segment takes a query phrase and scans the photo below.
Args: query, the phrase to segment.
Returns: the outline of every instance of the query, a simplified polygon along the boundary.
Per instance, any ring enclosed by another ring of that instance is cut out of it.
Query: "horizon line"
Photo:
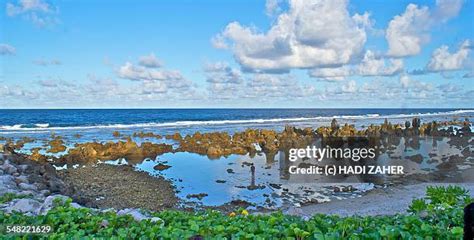
[[[417,107],[413,108],[407,107],[408,108],[385,107],[379,107],[381,108],[373,107],[354,107],[344,108],[340,107],[328,108],[308,108],[304,107],[286,108],[254,108],[238,107],[234,108],[230,107],[226,107],[218,108],[220,107],[202,108],[185,107],[169,108],[166,107],[162,108],[115,108],[110,108],[0,108],[0,111],[5,110],[290,110],[294,109],[305,110],[338,110],[336,109],[343,110],[366,109],[408,109],[412,110],[423,109],[445,109],[470,110],[474,110],[474,108],[467,107]]]

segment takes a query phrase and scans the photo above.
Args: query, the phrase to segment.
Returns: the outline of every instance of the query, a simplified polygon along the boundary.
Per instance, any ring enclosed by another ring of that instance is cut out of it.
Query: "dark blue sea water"
[[[155,127],[165,127],[199,125],[261,124],[285,122],[304,122],[311,121],[316,122],[336,118],[352,120],[357,119],[382,119],[386,118],[393,119],[417,116],[424,117],[434,117],[456,115],[470,115],[474,113],[474,109],[100,109],[38,110],[25,110],[0,110],[0,130],[7,130],[34,129],[43,128],[60,130],[69,128],[74,129],[98,127],[97,128]]]
[[[283,129],[285,125],[291,125],[299,127],[316,127],[329,124],[332,119],[336,118],[341,123],[353,124],[358,127],[382,123],[386,117],[393,123],[401,123],[414,117],[419,117],[424,121],[442,121],[457,118],[474,118],[474,109],[100,109],[38,110],[23,110],[0,110],[0,134],[14,138],[28,136],[39,138],[50,136],[52,132],[66,136],[71,136],[78,133],[84,136],[83,140],[96,140],[103,141],[110,140],[112,132],[117,130],[124,134],[131,134],[137,131],[143,131],[152,132],[163,135],[178,132],[182,134],[188,134],[197,131],[205,132],[214,131],[226,131],[230,132],[241,131],[247,128],[263,128],[279,130]]]

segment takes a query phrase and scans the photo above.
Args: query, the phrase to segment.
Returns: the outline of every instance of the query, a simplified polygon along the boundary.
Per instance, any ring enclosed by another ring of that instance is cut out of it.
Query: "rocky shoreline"
[[[150,216],[147,212],[171,207],[175,205],[176,199],[172,185],[167,181],[154,178],[145,173],[139,173],[123,167],[101,166],[97,170],[85,169],[78,169],[72,173],[63,172],[59,173],[49,164],[41,164],[30,160],[22,155],[6,152],[0,152],[0,211],[7,213],[18,212],[29,216],[44,215],[56,205],[58,201],[64,203],[69,199],[73,200],[70,205],[75,208],[81,208],[88,207],[95,211],[107,212],[112,211],[119,215],[128,214],[138,221],[148,219],[152,222],[162,221],[158,218]],[[101,194],[105,191],[113,192],[115,196],[108,197],[109,201],[91,201],[90,193],[95,191],[82,192],[83,182],[91,183],[90,179],[98,184],[95,189]],[[122,192],[110,188],[110,180],[115,181],[114,186],[126,190]],[[85,181],[80,182],[79,178],[83,177]],[[134,187],[130,185],[139,184]]]
[[[148,173],[135,171],[133,167],[129,166],[114,166],[106,164],[100,164],[86,166],[59,171],[58,175],[70,189],[74,189],[74,193],[70,196],[77,202],[85,206],[95,208],[113,208],[117,209],[132,208],[138,208],[156,211],[172,208],[176,206],[177,200],[173,186],[170,182],[162,178],[152,177]]]
[[[40,148],[33,148],[29,155],[16,153],[25,143],[33,140],[25,138],[16,142],[9,140],[5,146],[0,146],[5,152],[1,155],[0,164],[0,195],[11,194],[22,197],[2,204],[0,208],[4,211],[19,210],[28,214],[40,214],[51,207],[52,198],[62,198],[71,197],[76,207],[85,207],[97,209],[106,209],[111,208],[124,211],[135,211],[129,208],[156,211],[167,209],[179,209],[180,200],[177,198],[175,189],[169,180],[152,176],[145,172],[137,172],[132,166],[115,166],[97,163],[101,160],[126,158],[129,163],[139,162],[146,158],[153,158],[164,153],[173,152],[188,152],[206,155],[211,159],[232,154],[249,155],[264,153],[267,158],[273,159],[277,151],[292,147],[305,147],[316,138],[322,138],[336,144],[347,137],[368,137],[380,140],[384,138],[389,139],[381,142],[390,146],[397,137],[411,138],[411,144],[415,144],[416,137],[423,136],[441,137],[446,136],[472,136],[469,121],[445,123],[430,123],[422,124],[417,117],[403,126],[386,122],[380,125],[372,125],[364,129],[358,129],[346,124],[341,126],[334,120],[330,126],[326,127],[300,129],[288,126],[282,131],[249,129],[243,132],[237,132],[231,135],[225,132],[203,133],[198,132],[183,137],[178,133],[164,136],[164,138],[180,143],[177,147],[164,143],[143,142],[139,145],[128,136],[124,136],[114,131],[114,136],[121,139],[116,142],[101,143],[97,142],[78,143],[72,148],[66,148],[65,143],[60,136],[51,136],[45,152],[52,153],[67,151],[64,155],[54,156],[40,154]],[[241,207],[249,206],[244,202],[237,201],[213,208],[226,212]],[[465,146],[472,145],[473,141],[468,137],[454,140],[456,145]],[[133,137],[142,137],[163,138],[156,134],[140,132]],[[68,164],[65,170],[57,171],[51,164]],[[170,167],[166,165],[157,165],[162,171]],[[472,156],[473,152],[463,152],[464,157]],[[459,126],[455,130],[452,125]],[[449,162],[456,162],[450,158]],[[423,175],[419,178],[427,178]]]
[[[212,159],[233,154],[254,156],[258,152],[264,152],[270,160],[279,151],[290,148],[305,147],[316,139],[322,139],[328,143],[338,143],[342,138],[364,139],[379,142],[383,139],[382,144],[392,144],[391,140],[403,138],[407,139],[428,136],[439,138],[443,137],[464,136],[472,136],[473,134],[470,128],[471,124],[467,117],[464,121],[454,120],[450,121],[421,123],[420,118],[413,118],[411,122],[407,121],[404,125],[400,124],[393,124],[387,120],[382,124],[368,126],[362,129],[357,129],[352,125],[347,124],[341,125],[334,118],[330,126],[301,129],[287,125],[284,130],[280,132],[266,129],[248,129],[242,132],[236,132],[232,134],[225,132],[196,133],[184,136],[178,133],[162,136],[153,133],[137,132],[129,136],[122,135],[117,131],[113,132],[113,136],[118,139],[117,141],[76,143],[67,149],[61,136],[52,135],[45,146],[32,148],[29,158],[38,162],[51,162],[68,165],[97,163],[97,161],[125,158],[130,162],[139,162],[146,158],[154,158],[165,153],[184,152],[196,153],[207,156]],[[26,137],[16,141],[12,139],[2,138],[6,141],[5,148],[12,152],[21,149],[25,144],[35,140]],[[156,143],[142,140],[140,144],[133,140],[131,136],[141,138],[165,139],[176,142],[177,147],[167,143]],[[56,156],[50,153],[64,153]],[[41,150],[49,154],[42,154]]]

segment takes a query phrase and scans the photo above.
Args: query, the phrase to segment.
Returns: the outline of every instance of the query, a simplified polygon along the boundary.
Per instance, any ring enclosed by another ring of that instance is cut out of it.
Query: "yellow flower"
[[[232,212],[228,214],[230,215],[228,216],[232,217],[236,216],[236,213],[234,212]]]
[[[247,216],[249,214],[247,210],[243,209],[245,210],[242,210],[241,214]]]

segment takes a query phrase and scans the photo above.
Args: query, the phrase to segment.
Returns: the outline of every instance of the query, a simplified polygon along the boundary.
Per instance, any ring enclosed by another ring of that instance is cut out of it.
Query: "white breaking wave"
[[[448,112],[426,113],[400,114],[386,115],[373,114],[359,115],[348,115],[325,117],[311,117],[289,118],[261,119],[237,120],[220,120],[198,121],[180,121],[164,123],[152,123],[124,124],[97,125],[93,126],[79,126],[57,127],[49,127],[49,124],[35,124],[36,128],[27,128],[29,127],[22,128],[21,124],[10,126],[0,126],[0,131],[6,130],[13,131],[62,130],[74,130],[97,129],[114,129],[137,128],[141,128],[152,127],[156,128],[161,127],[178,127],[204,125],[220,125],[243,124],[256,124],[284,122],[299,122],[319,120],[330,120],[334,118],[339,119],[381,119],[385,118],[392,119],[419,117],[426,117],[455,115],[469,113],[474,113],[474,110],[457,110]]]
[[[8,126],[9,125],[5,126],[0,126],[0,129],[5,130],[20,130],[22,126],[21,124],[16,124],[18,125]]]

